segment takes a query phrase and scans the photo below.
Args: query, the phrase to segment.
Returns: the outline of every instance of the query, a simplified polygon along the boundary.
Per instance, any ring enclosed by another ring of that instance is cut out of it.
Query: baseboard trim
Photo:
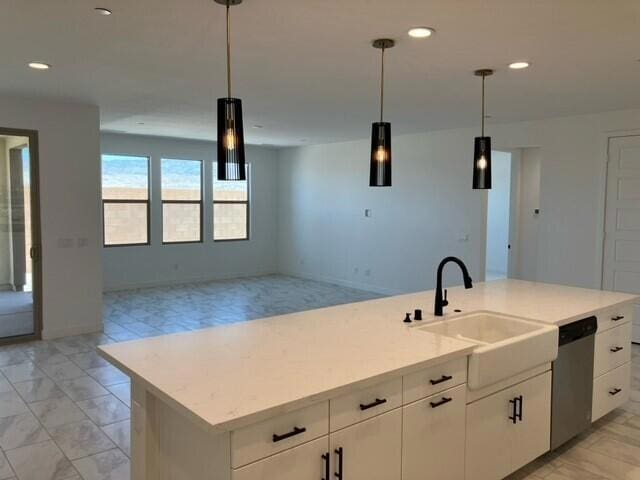
[[[398,295],[408,292],[403,292],[383,287],[365,283],[351,281],[338,278],[324,276],[298,272],[288,271],[282,271],[280,274],[294,277],[322,282],[341,286],[389,296]]]
[[[177,286],[192,283],[199,283],[208,282],[264,276],[271,275],[276,275],[280,272],[268,271],[263,272],[241,273],[233,273],[221,275],[192,277],[184,279],[177,279],[157,280],[145,282],[140,282],[128,284],[112,285],[104,286],[103,292],[114,292],[139,289],[168,286]]]
[[[81,325],[59,328],[46,328],[42,330],[42,340],[50,340],[68,336],[79,335],[93,333],[103,333],[103,323],[100,322],[92,325]]]

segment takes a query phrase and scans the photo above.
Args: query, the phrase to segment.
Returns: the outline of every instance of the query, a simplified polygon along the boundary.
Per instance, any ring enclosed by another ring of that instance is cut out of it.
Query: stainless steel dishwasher
[[[551,445],[551,449],[555,449],[591,426],[593,384],[594,352],[595,334],[597,330],[597,318],[593,316],[559,327],[559,349],[558,358],[552,364],[553,377],[552,392]]]

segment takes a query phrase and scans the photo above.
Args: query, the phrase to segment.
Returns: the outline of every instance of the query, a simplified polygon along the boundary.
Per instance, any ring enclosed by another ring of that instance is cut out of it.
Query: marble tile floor
[[[128,377],[99,357],[95,351],[97,345],[248,320],[273,315],[374,298],[374,294],[321,283],[279,276],[257,278],[110,293],[105,295],[105,333],[67,337],[63,339],[0,347],[0,480],[128,480],[130,464],[130,386]],[[632,401],[595,424],[592,429],[559,450],[545,455],[511,476],[508,480],[603,480],[640,480],[640,346],[634,346]]]
[[[98,356],[94,348],[102,344],[198,329],[316,308],[377,298],[379,295],[329,284],[275,275],[271,276],[106,293],[104,297],[104,313],[105,333],[67,337],[61,339],[0,347],[0,480],[128,480],[130,465],[130,382],[127,376]]]

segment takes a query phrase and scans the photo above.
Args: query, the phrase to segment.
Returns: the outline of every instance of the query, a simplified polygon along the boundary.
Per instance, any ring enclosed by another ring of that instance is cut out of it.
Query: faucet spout
[[[456,257],[450,256],[443,259],[440,263],[437,270],[437,280],[434,313],[435,316],[443,316],[443,307],[449,303],[443,299],[442,280],[442,274],[445,265],[450,262],[456,263],[460,268],[462,272],[465,289],[469,289],[473,287],[473,284],[467,268],[463,261]]]

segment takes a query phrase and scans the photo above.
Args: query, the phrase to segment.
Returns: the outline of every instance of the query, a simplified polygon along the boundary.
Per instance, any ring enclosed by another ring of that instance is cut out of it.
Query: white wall
[[[507,277],[509,263],[509,249],[508,251],[510,229],[511,185],[511,154],[507,152],[492,151],[492,189],[488,192],[486,258],[485,270],[493,275],[503,278]]]
[[[276,149],[248,146],[246,151],[247,161],[251,163],[251,179],[250,205],[251,225],[249,241],[226,242],[212,242],[212,221],[205,221],[204,242],[199,244],[162,245],[162,213],[160,199],[160,158],[192,159],[205,161],[205,179],[211,179],[212,162],[216,157],[216,143],[156,137],[103,133],[101,146],[102,154],[127,154],[151,157],[152,173],[152,233],[150,246],[114,247],[103,249],[104,286],[106,290],[113,290],[136,287],[274,273],[277,269],[277,176]],[[211,186],[210,181],[205,181],[203,218],[210,219],[212,215]]]
[[[472,141],[478,129],[457,129],[394,137],[394,186],[385,190],[367,187],[369,140],[285,149],[280,158],[280,195],[279,264],[284,272],[391,292],[414,291],[433,286],[437,262],[446,255],[457,255],[463,258],[476,278],[481,278],[484,267],[486,193],[471,190]],[[537,278],[541,281],[597,288],[601,286],[602,224],[604,213],[604,178],[608,132],[640,128],[640,110],[632,110],[490,126],[487,133],[492,136],[494,148],[508,150],[534,146],[540,146],[541,172],[539,235]],[[364,218],[364,208],[372,208],[372,218]]]
[[[522,148],[520,168],[519,197],[518,232],[518,262],[515,277],[520,279],[533,281],[537,279],[539,215],[535,214],[535,210],[539,208],[540,202],[540,182],[541,154],[539,148]]]
[[[48,338],[102,330],[102,277],[99,232],[99,111],[95,106],[48,101],[42,99],[0,96],[0,127],[37,130],[39,135],[40,186],[40,208],[41,212],[43,289],[42,294],[43,318],[43,337]],[[78,239],[87,239],[87,245],[79,247]]]

